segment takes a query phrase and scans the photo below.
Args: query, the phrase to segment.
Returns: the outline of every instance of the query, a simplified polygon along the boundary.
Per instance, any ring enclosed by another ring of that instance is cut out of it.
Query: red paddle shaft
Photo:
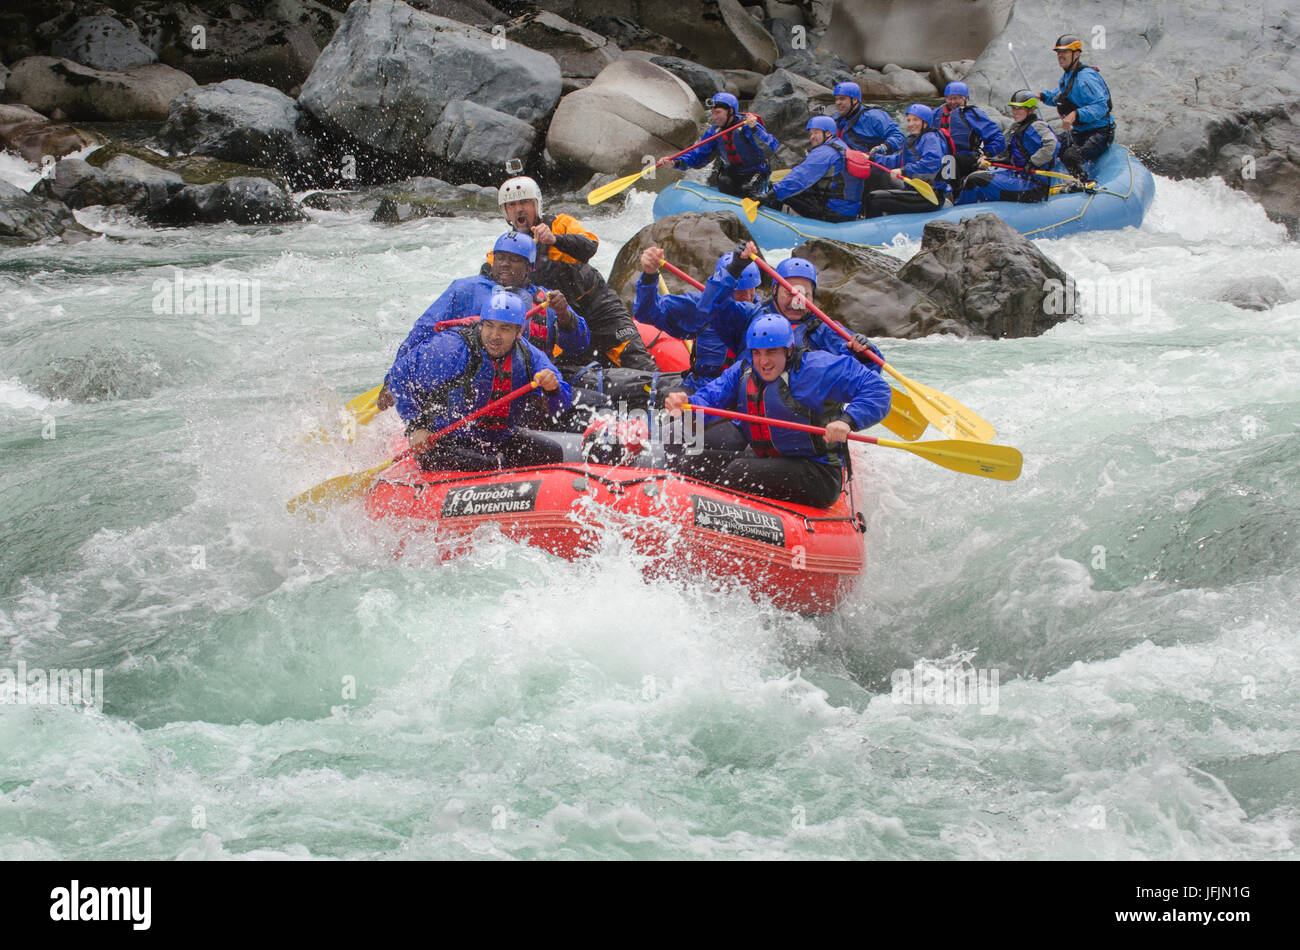
[[[702,291],[705,289],[705,285],[666,260],[661,260],[661,266],[690,285],[695,289]]]
[[[428,446],[494,409],[506,404],[538,387],[538,383],[535,379],[508,394],[488,403],[457,421],[432,434],[422,445],[419,451],[423,452]],[[394,457],[393,462],[399,461],[416,451],[413,447],[405,450]]]
[[[699,141],[688,147],[672,155],[659,159],[657,165],[665,164],[698,147],[714,140],[746,124],[743,120],[728,128],[720,131]]]
[[[708,414],[762,425],[783,427],[825,436],[827,431],[823,428],[773,418],[756,416],[732,411],[699,406],[687,402],[683,405],[683,409],[689,409]],[[848,439],[874,444],[878,444],[878,439],[849,432]]]

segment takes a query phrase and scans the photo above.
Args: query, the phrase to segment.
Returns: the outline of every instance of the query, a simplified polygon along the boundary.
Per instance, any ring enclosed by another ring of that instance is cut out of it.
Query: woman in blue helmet
[[[518,430],[546,416],[554,417],[571,407],[571,391],[545,353],[523,339],[527,306],[516,294],[498,287],[483,304],[480,321],[433,335],[398,358],[389,374],[388,383],[397,411],[406,424],[406,434],[423,469],[476,471],[562,462],[563,449],[551,440]],[[542,392],[518,397],[491,415],[482,417],[426,448],[430,435],[535,379]]]
[[[950,154],[947,143],[939,132],[930,128],[932,110],[923,104],[915,103],[907,108],[905,115],[908,134],[899,152],[877,156],[876,162],[890,170],[897,187],[871,191],[864,199],[862,217],[870,218],[888,214],[907,213],[934,210],[937,206],[911,187],[898,187],[903,176],[920,179],[930,183],[942,203],[951,191],[945,176],[954,174],[956,165]]]
[[[733,489],[783,501],[823,508],[833,505],[843,489],[843,465],[841,449],[851,431],[866,428],[881,421],[891,409],[891,387],[877,373],[871,373],[850,357],[795,346],[793,330],[786,319],[773,314],[756,320],[746,332],[745,356],[715,380],[689,397],[683,392],[670,393],[665,404],[670,414],[679,415],[686,400],[703,407],[736,410],[758,416],[825,428],[824,436],[774,426],[727,422],[706,428],[704,452],[682,456],[673,462],[677,471]]]
[[[1006,131],[1007,151],[992,158],[997,163],[1015,165],[1014,169],[983,170],[971,173],[965,181],[957,204],[991,201],[1037,202],[1048,199],[1051,178],[1035,174],[1034,170],[1061,170],[1057,157],[1060,151],[1060,142],[1047,123],[1039,118],[1037,111],[1038,101],[1031,91],[1023,88],[1012,95],[1009,105],[1014,123]]]
[[[981,155],[996,155],[1005,151],[1006,143],[1000,127],[980,109],[968,104],[969,88],[965,82],[953,81],[944,88],[945,104],[933,110],[930,125],[943,136],[956,160],[956,179],[952,184],[955,191],[959,190],[961,181],[974,170]]]
[[[763,185],[771,172],[764,149],[773,154],[779,149],[779,141],[764,128],[760,117],[752,113],[741,113],[738,99],[729,93],[719,92],[706,101],[712,123],[701,138],[706,138],[735,124],[738,117],[743,117],[744,126],[708,143],[696,147],[673,160],[660,160],[659,165],[670,163],[677,168],[699,168],[719,157],[720,164],[708,183],[729,195],[739,197]]]
[[[836,136],[835,122],[829,116],[814,116],[806,123],[811,149],[804,161],[794,168],[780,181],[750,195],[764,206],[778,210],[783,204],[796,214],[809,218],[834,222],[854,220],[860,211],[864,182],[848,173],[846,157],[848,146]]]
[[[639,322],[654,326],[676,338],[693,340],[690,369],[681,379],[681,387],[691,392],[715,379],[734,362],[736,352],[724,343],[709,322],[708,312],[700,308],[701,291],[691,290],[681,294],[661,295],[658,291],[659,268],[664,256],[662,248],[648,247],[641,254],[642,273],[636,287],[635,316]],[[751,261],[742,271],[732,294],[734,301],[756,302],[755,290],[761,285],[761,275],[756,264]],[[735,251],[720,256],[714,274],[724,273],[733,260]]]

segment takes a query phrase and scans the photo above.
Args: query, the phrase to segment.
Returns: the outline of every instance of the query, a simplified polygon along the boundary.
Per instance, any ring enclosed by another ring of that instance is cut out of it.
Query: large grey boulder
[[[159,220],[175,224],[196,223],[211,223],[228,221],[240,224],[255,224],[303,220],[303,216],[283,185],[261,178],[238,177],[206,185],[187,185],[176,192],[158,214]]]
[[[33,189],[33,194],[59,200],[75,209],[96,205],[125,207],[128,211],[147,217],[158,216],[170,198],[185,185],[180,175],[162,169],[129,155],[116,155],[100,169],[78,159],[64,159],[56,164],[53,174],[39,182]]]
[[[61,238],[65,243],[77,243],[94,235],[76,221],[70,208],[61,202],[29,193],[0,178],[0,246],[14,246]]]
[[[90,16],[79,20],[51,44],[51,51],[55,56],[69,59],[94,69],[105,71],[121,71],[158,61],[157,54],[143,42],[138,31],[109,16]]]
[[[564,77],[593,78],[607,65],[619,57],[618,47],[596,32],[574,24],[554,13],[546,11],[532,11],[505,24],[505,34],[507,38],[531,49],[546,53],[556,60]]]
[[[299,129],[304,117],[298,102],[271,86],[236,79],[188,89],[173,100],[159,138],[172,152],[201,154],[260,167],[272,167],[291,177],[297,172],[311,167],[317,158],[315,141]]]
[[[189,75],[159,63],[137,67],[121,72],[98,71],[66,59],[43,56],[30,56],[14,64],[6,89],[6,97],[46,114],[58,109],[69,119],[120,121],[143,119],[165,119],[172,98],[196,84]]]
[[[643,228],[622,246],[612,266],[608,283],[630,310],[634,307],[636,282],[641,272],[640,255],[646,247],[654,246],[664,248],[666,258],[687,273],[702,281],[712,274],[720,256],[751,237],[745,225],[733,214],[715,212],[690,212],[666,216]],[[690,289],[677,278],[664,272],[671,293],[680,293]]]
[[[805,126],[810,115],[820,108],[833,109],[834,99],[831,89],[784,69],[778,69],[761,82],[757,93],[750,106],[751,111],[761,116],[767,129],[784,143],[806,139]]]
[[[692,90],[675,75],[647,61],[627,56],[606,67],[590,86],[565,96],[550,123],[545,146],[555,160],[595,171],[624,175],[641,167],[645,156],[662,157],[686,147],[695,141],[706,112]]]
[[[533,150],[538,134],[532,125],[522,120],[464,100],[455,100],[448,104],[426,141],[426,149],[456,164],[475,164],[483,166],[500,166],[511,158],[526,159]]]
[[[561,92],[560,68],[552,57],[445,18],[419,12],[399,0],[357,1],[349,7],[331,43],[322,51],[300,94],[299,103],[327,129],[403,161],[426,159],[450,160],[444,149],[454,146],[452,137],[434,133],[452,102],[468,102],[503,115],[539,127],[555,107]]]
[[[1088,24],[1114,21],[1112,16],[1090,20],[1074,3],[1054,17],[1040,11],[1042,3],[1007,0],[927,0],[923,4],[910,0],[836,0],[822,44],[853,62],[876,66],[891,62],[915,70],[929,70],[934,63],[977,57],[1006,26],[1013,6],[1025,9],[1025,16],[1039,17],[1042,28],[1052,30],[1054,36],[1069,29],[1069,24]],[[1012,37],[1019,47],[1021,38]]]
[[[1257,197],[1271,216],[1297,232],[1300,220],[1300,25],[1286,0],[1245,0],[1227,7],[1216,0],[1155,0],[1149,3],[1116,5],[1105,0],[1021,0],[1004,30],[979,58],[965,78],[977,103],[1005,109],[1006,96],[1022,84],[1006,45],[1012,41],[1037,91],[1056,86],[1060,73],[1050,48],[1065,24],[1076,23],[1085,44],[1084,62],[1100,69],[1113,94],[1118,141],[1131,147],[1157,172],[1175,177],[1215,175]]]
[[[303,83],[321,50],[309,27],[292,25],[264,19],[225,19],[204,15],[199,23],[203,29],[201,46],[196,35],[179,34],[175,43],[163,49],[160,57],[163,61],[184,71],[200,83],[208,84],[236,78],[263,83],[288,91]]]
[[[936,333],[949,333],[964,337],[970,335],[970,330],[943,306],[899,277],[901,261],[871,249],[822,238],[813,238],[795,248],[791,254],[811,260],[818,269],[816,300],[819,307],[854,331],[872,338],[915,338]]]
[[[931,221],[924,229],[921,250],[900,269],[897,276],[935,301],[975,332],[992,338],[1037,336],[1074,315],[1061,301],[1072,302],[1076,299],[1072,281],[1068,274],[1020,233],[993,214],[982,214],[960,221]]]

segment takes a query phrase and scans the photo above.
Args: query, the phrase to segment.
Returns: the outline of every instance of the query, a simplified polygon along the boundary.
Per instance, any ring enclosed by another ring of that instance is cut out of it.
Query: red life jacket
[[[512,355],[508,352],[501,360],[493,362],[494,376],[489,401],[497,400],[509,394],[513,389]],[[481,429],[500,430],[507,427],[511,404],[507,403],[490,413],[479,418],[477,424]]]
[[[938,129],[946,140],[949,146],[950,154],[957,155],[957,150],[950,131],[950,123],[951,113],[945,105],[940,111],[940,120]]]
[[[749,423],[752,449],[760,457],[775,457],[780,455],[773,444],[769,425]],[[766,416],[762,393],[756,373],[749,373],[746,385],[746,398],[749,415]]]

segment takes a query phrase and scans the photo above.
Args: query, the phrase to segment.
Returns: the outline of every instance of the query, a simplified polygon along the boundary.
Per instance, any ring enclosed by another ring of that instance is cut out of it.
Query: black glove
[[[736,246],[733,252],[731,260],[727,268],[728,273],[736,280],[740,279],[745,269],[751,261],[744,255],[746,244],[741,243]]]
[[[861,333],[855,333],[853,337],[854,342],[863,346],[868,351],[873,353],[883,361],[883,356],[877,347],[871,343],[868,337]],[[862,362],[874,368],[879,367],[877,363],[864,353],[855,353],[855,356]]]

